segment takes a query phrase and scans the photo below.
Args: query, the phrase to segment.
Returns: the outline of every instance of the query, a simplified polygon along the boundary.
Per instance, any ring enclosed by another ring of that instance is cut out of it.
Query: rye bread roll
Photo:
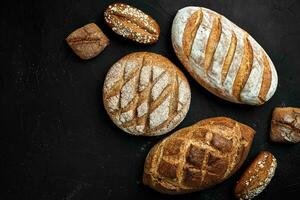
[[[281,143],[299,143],[300,141],[300,108],[290,107],[285,107],[279,108],[279,107],[274,109],[272,116],[271,129],[270,135],[271,141]]]
[[[260,194],[267,186],[270,182],[274,175],[277,167],[277,161],[275,157],[269,152],[265,151],[261,151],[258,155],[250,165],[245,171],[237,183],[234,192],[237,199],[241,200],[252,199],[256,196]]]
[[[86,60],[90,59],[95,57],[103,51],[108,44],[109,46],[109,40],[99,27],[94,23],[91,23],[77,29],[70,34],[66,39],[66,41],[76,55],[78,55],[81,59]]]

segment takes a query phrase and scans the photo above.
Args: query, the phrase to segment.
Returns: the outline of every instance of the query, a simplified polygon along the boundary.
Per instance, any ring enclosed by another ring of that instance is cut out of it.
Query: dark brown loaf
[[[274,175],[275,174],[275,170],[277,166],[277,162],[275,158],[270,152],[263,151],[259,153],[259,154],[244,173],[240,179],[237,183],[235,189],[235,197],[241,200],[244,199],[251,199],[253,198],[262,192],[269,183]]]
[[[300,108],[286,107],[284,108],[275,108],[273,112],[272,120],[271,125],[271,131],[270,136],[271,140],[275,142],[286,143],[296,143],[300,142]]]
[[[78,29],[77,29],[69,35],[66,39],[66,40],[68,44],[77,55],[82,59],[90,59],[96,56],[103,51],[105,47],[109,44],[109,40],[97,25],[93,23],[90,23]]]
[[[145,184],[158,191],[163,193],[174,194],[181,194],[201,190],[222,182],[230,176],[241,166],[249,152],[255,132],[252,128],[226,117],[217,117],[203,120],[189,127],[179,130],[170,136],[166,138],[154,146],[149,152],[145,162],[143,180]]]
[[[144,44],[151,44],[157,42],[158,38],[159,38],[160,30],[159,26],[155,20],[151,17],[138,9],[123,3],[116,3],[109,6],[104,13],[104,17],[106,22],[112,29],[116,33],[128,39]]]

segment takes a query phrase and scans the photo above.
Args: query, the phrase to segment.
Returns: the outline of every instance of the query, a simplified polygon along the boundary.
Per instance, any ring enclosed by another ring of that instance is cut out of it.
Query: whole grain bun
[[[104,18],[109,27],[116,33],[126,38],[142,44],[152,44],[157,42],[159,37],[160,32],[160,28],[156,21],[150,16],[138,9],[126,4],[122,3],[116,3],[109,5],[104,14]]]
[[[271,153],[266,151],[261,151],[255,159],[246,170],[243,174],[240,179],[237,183],[235,187],[235,194],[236,198],[241,200],[252,199],[256,196],[261,193],[270,182],[275,173],[276,167],[277,167],[277,163],[276,159]]]
[[[177,131],[154,146],[149,152],[145,162],[143,180],[144,184],[149,186],[155,190],[162,193],[173,194],[179,194],[202,190],[222,182],[233,174],[242,164],[246,158],[250,149],[255,132],[252,128],[229,118],[223,117],[216,117],[203,120],[191,126],[181,129]]]
[[[146,52],[136,52],[125,56],[115,63],[108,72],[105,79],[103,91],[103,99],[106,110],[113,122],[120,128],[126,132],[135,135],[154,136],[164,134],[175,128],[185,117],[189,108],[191,97],[191,93],[188,81],[182,72],[171,62],[166,58],[157,54]]]
[[[277,87],[277,73],[271,60],[261,46],[245,31],[240,28],[223,16],[211,10],[201,7],[185,7],[177,12],[172,25],[172,44],[177,56],[185,67],[197,82],[214,94],[226,100],[236,103],[259,105],[264,103],[272,97]]]

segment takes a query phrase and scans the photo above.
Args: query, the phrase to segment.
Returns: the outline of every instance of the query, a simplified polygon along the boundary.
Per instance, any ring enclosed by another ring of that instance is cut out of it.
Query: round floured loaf
[[[187,80],[183,73],[172,63],[166,58],[157,54],[146,52],[136,52],[128,55],[122,58],[113,65],[107,74],[104,84],[103,93],[103,99],[105,108],[113,122],[120,128],[126,132],[135,135],[154,136],[164,134],[172,130],[183,120],[187,113],[189,108],[191,97],[191,91]]]
[[[214,94],[226,100],[236,103],[240,103],[254,105],[259,105],[264,103],[272,97],[277,87],[278,78],[276,70],[272,62],[269,57],[260,45],[245,31],[240,28],[223,16],[211,10],[200,7],[186,7],[178,11],[174,19],[172,27],[172,43],[175,51],[178,57],[188,71],[201,85]]]

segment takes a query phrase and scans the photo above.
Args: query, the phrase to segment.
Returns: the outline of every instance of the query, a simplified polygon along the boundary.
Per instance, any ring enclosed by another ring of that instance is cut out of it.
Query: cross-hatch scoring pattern
[[[180,188],[186,190],[204,189],[203,186],[208,187],[222,181],[227,178],[241,161],[240,160],[244,150],[250,143],[243,138],[240,124],[232,123],[228,126],[221,122],[215,122],[215,125],[201,125],[196,128],[192,132],[186,129],[181,130],[160,143],[156,152],[160,152],[160,154],[155,161],[153,159],[152,163],[156,162],[156,165],[151,172],[153,178],[164,182],[160,184],[166,184],[175,188]]]

